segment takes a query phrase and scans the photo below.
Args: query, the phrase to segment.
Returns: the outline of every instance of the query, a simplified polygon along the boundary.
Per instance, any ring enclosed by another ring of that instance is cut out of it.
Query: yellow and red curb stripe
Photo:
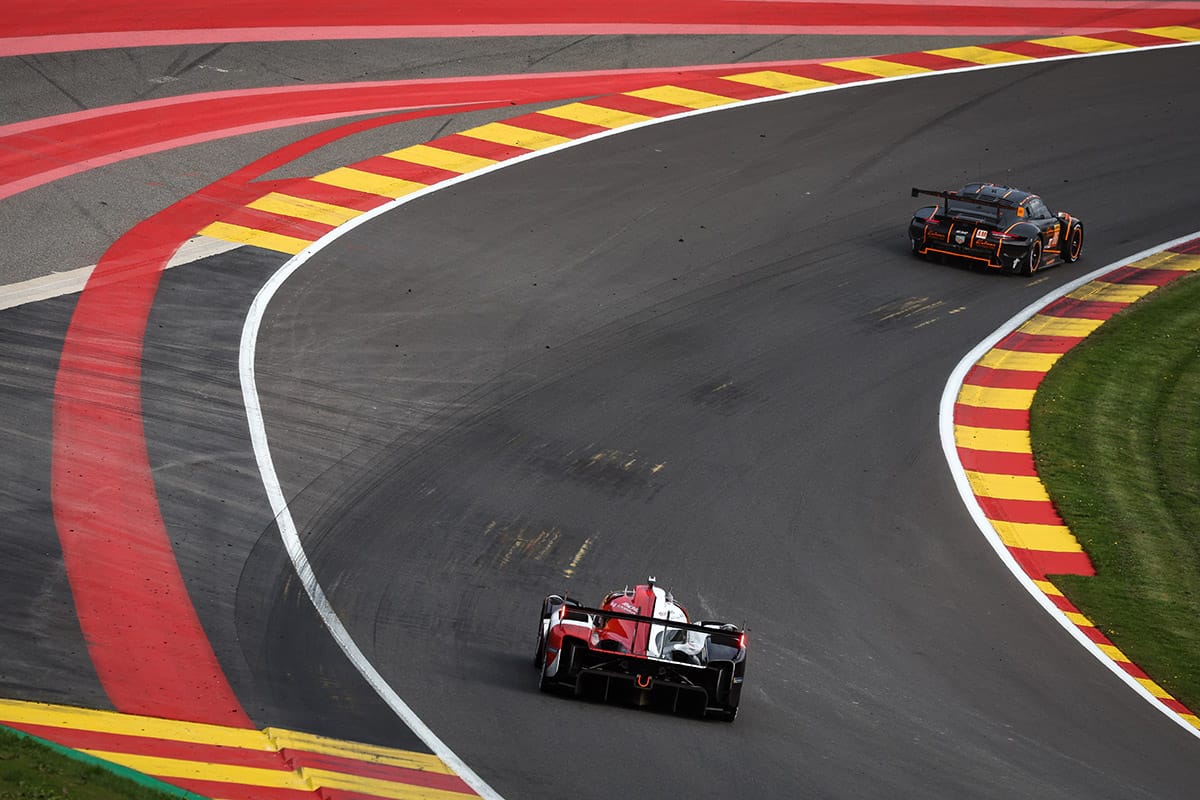
[[[1200,42],[1200,27],[1171,26],[947,48],[865,58],[850,58],[686,80],[678,84],[638,89],[530,113],[395,151],[294,182],[231,211],[199,231],[203,235],[233,243],[253,245],[294,255],[338,226],[401,197],[500,162],[618,128],[740,102],[805,91],[941,71],[1188,43]]]
[[[1090,559],[1064,523],[1036,472],[1030,443],[1029,412],[1037,388],[1056,361],[1115,314],[1159,288],[1200,269],[1200,238],[1180,243],[1120,267],[1078,287],[1040,309],[984,353],[967,372],[957,394],[953,412],[954,441],[965,476],[983,514],[1017,564],[1058,611],[1119,668],[1193,728],[1200,729],[1200,719],[1139,669],[1046,578],[1056,574],[1094,575]]]
[[[214,800],[296,800],[322,798],[329,800],[369,800],[373,798],[451,800],[477,796],[441,759],[429,754],[332,739],[278,728],[257,730],[12,700],[0,700],[0,725],[83,752],[88,755],[153,777],[163,782]]]

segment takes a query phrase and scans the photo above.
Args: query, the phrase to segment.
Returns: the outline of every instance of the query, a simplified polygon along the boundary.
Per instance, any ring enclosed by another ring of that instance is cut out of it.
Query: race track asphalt
[[[1024,66],[866,86],[670,122],[591,143],[479,178],[403,206],[325,248],[296,274],[271,304],[259,344],[259,383],[277,464],[319,579],[366,654],[424,720],[505,797],[607,797],[649,790],[680,796],[1167,798],[1190,796],[1200,775],[1194,740],[1118,682],[1037,607],[996,559],[960,502],[937,439],[937,404],[948,373],[965,352],[1019,309],[1078,274],[1197,228],[1200,200],[1191,183],[1200,152],[1199,51],[1191,48]],[[697,613],[749,624],[752,651],[741,717],[731,726],[540,696],[529,661],[540,596],[563,589],[585,599],[653,573]],[[980,177],[1029,187],[1086,221],[1086,260],[1025,279],[914,260],[903,236],[912,185],[949,186]]]

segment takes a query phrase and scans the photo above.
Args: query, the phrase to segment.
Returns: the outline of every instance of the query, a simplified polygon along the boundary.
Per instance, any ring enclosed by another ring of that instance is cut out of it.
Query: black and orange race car
[[[924,195],[941,198],[942,204],[922,207],[915,212],[908,229],[912,252],[919,257],[942,255],[978,262],[988,267],[1029,275],[1041,267],[1056,263],[1077,261],[1082,253],[1084,230],[1081,221],[1065,212],[1052,213],[1040,197],[1025,191],[989,183],[971,183],[956,191],[940,191],[912,188],[912,197]]]

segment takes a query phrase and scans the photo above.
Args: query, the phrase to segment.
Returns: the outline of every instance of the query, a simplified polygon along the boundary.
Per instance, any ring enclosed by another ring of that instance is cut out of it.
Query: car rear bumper
[[[577,644],[565,642],[559,656],[562,660],[553,681],[556,686],[582,696],[604,701],[640,706],[651,706],[665,710],[702,716],[708,711],[718,711],[736,707],[740,698],[741,672],[733,662],[718,662],[708,667],[594,649],[581,642]]]
[[[996,269],[1018,270],[1021,258],[1026,255],[1031,242],[1023,240],[978,244],[970,236],[964,236],[962,242],[957,242],[949,236],[942,238],[930,234],[921,226],[914,224],[908,232],[913,245],[913,252],[920,256],[939,255],[972,261]]]

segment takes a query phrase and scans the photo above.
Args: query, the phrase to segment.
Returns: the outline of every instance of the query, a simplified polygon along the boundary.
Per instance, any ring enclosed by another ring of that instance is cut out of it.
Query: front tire
[[[1020,272],[1024,275],[1030,275],[1037,271],[1041,264],[1042,256],[1042,245],[1040,239],[1035,239],[1030,246],[1026,259],[1022,263]]]
[[[1084,237],[1084,233],[1082,225],[1076,224],[1069,235],[1067,243],[1062,256],[1064,261],[1068,263],[1075,263],[1080,257],[1082,252]]]

